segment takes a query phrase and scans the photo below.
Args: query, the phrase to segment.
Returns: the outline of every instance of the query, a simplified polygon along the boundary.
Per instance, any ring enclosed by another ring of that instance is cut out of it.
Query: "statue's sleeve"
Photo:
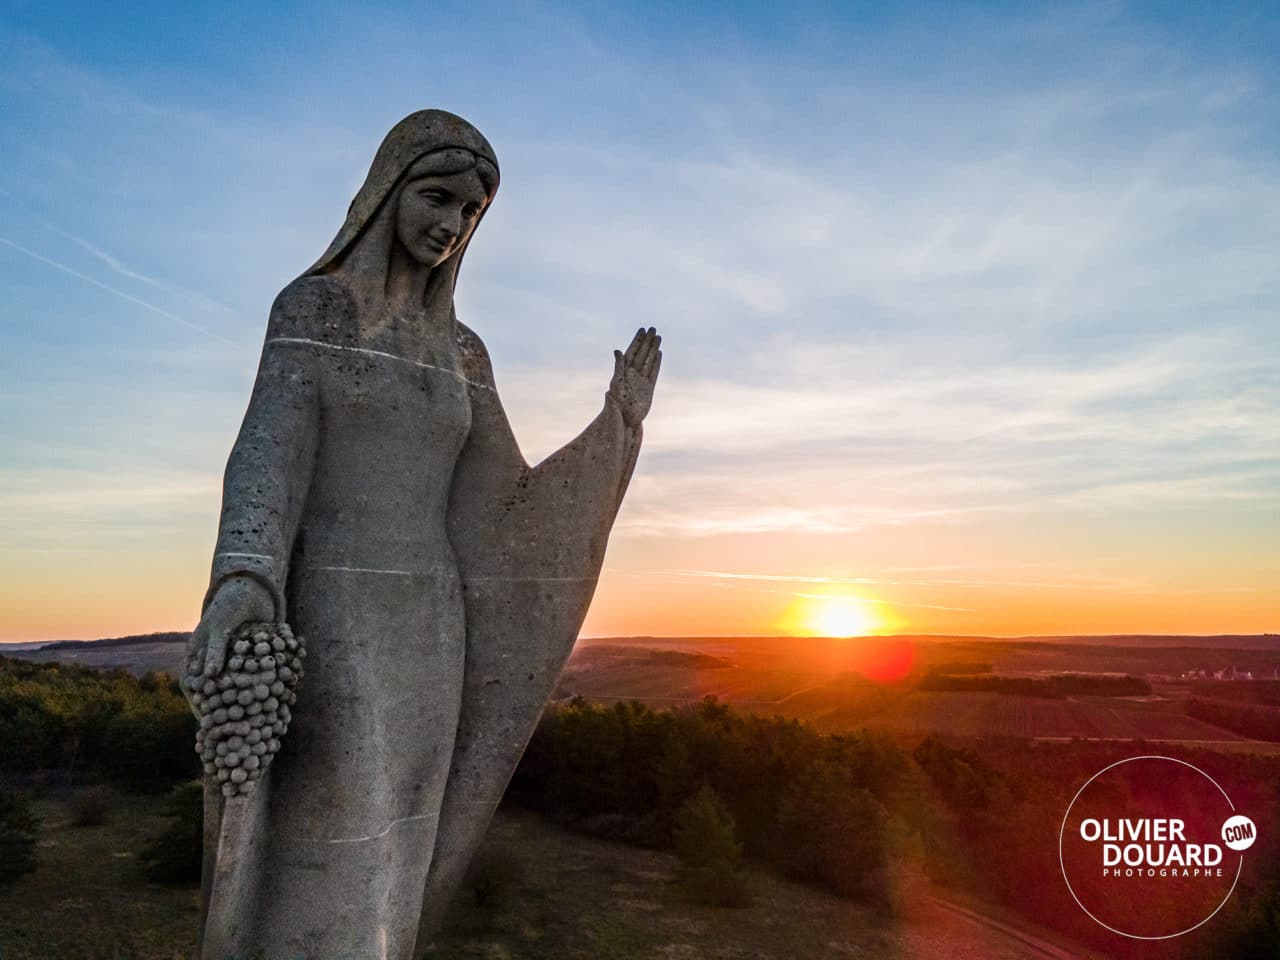
[[[302,278],[284,289],[273,304],[251,399],[225,468],[221,516],[210,581],[201,610],[207,607],[219,585],[230,576],[250,576],[268,589],[274,599],[276,620],[286,619],[284,589],[293,542],[311,480],[318,443],[320,399],[320,365],[316,352],[335,307],[341,312],[343,303],[334,301],[333,282],[320,278]]]
[[[626,428],[617,404],[606,400],[598,416],[572,441],[535,467],[528,466],[520,453],[496,391],[488,358],[477,338],[463,328],[464,369],[472,399],[472,429],[456,466],[450,494],[449,531],[463,585],[466,621],[466,662],[461,714],[427,887],[420,937],[424,944],[434,933],[473,856],[579,633],[596,586],[610,531],[638,452],[639,430]]]

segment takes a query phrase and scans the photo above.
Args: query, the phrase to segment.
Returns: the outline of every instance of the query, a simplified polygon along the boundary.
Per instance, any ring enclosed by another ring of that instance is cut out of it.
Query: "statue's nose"
[[[440,220],[437,229],[439,237],[451,243],[459,237],[462,229],[460,212],[451,212]]]

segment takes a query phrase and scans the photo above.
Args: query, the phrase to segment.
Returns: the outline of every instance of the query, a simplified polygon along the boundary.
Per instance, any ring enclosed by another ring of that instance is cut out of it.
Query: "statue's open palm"
[[[653,327],[638,330],[626,352],[614,350],[615,366],[608,393],[619,406],[625,423],[629,427],[636,427],[649,412],[662,357],[660,347],[662,338]]]

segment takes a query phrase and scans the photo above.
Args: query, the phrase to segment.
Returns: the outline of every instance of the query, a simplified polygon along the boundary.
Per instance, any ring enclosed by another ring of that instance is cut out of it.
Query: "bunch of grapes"
[[[303,639],[295,637],[287,624],[248,623],[235,632],[224,670],[214,678],[204,676],[201,662],[191,661],[185,683],[191,702],[201,718],[195,746],[203,761],[204,773],[217,776],[224,797],[248,795],[278,749],[290,721],[290,706],[296,702],[295,689],[302,678]]]

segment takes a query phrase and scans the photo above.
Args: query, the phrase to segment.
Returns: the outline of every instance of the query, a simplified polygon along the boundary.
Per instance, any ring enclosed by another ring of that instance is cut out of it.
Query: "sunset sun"
[[[871,635],[885,632],[888,624],[877,608],[876,601],[845,595],[804,595],[797,598],[785,614],[784,623],[789,632],[798,634],[842,638]]]

